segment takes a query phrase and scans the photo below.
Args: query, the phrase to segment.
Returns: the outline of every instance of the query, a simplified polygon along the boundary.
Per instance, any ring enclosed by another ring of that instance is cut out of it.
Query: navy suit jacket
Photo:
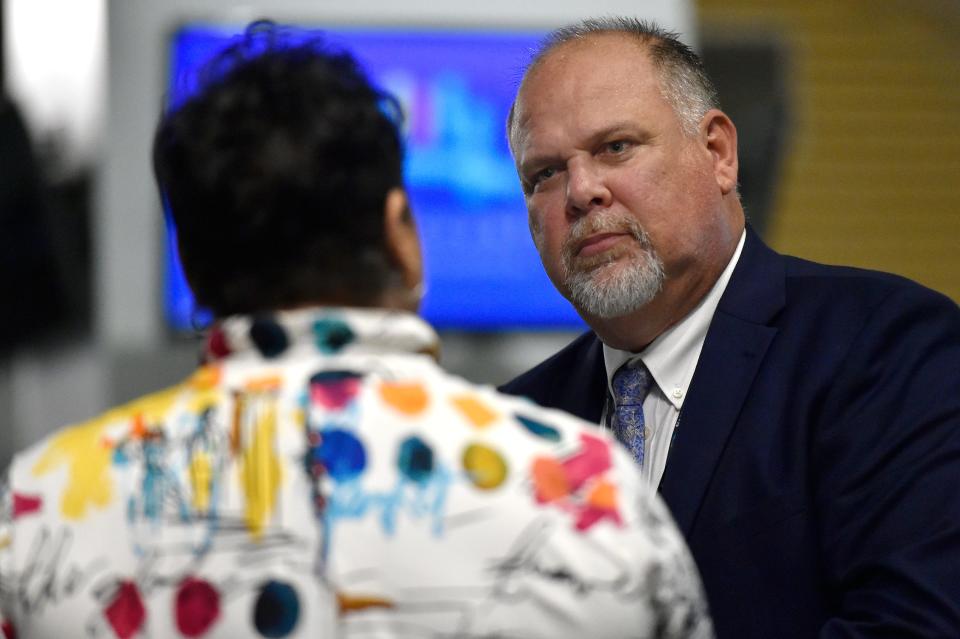
[[[712,320],[683,409],[660,489],[698,562],[719,638],[777,639],[796,637],[960,637],[960,309],[945,297],[897,276],[855,269],[825,266],[774,253],[749,229],[744,250]],[[589,332],[535,368],[505,385],[502,389],[598,422],[607,391],[601,343]]]

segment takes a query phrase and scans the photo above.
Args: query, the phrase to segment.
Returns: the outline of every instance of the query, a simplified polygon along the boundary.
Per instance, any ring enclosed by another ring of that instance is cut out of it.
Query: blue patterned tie
[[[612,385],[615,408],[611,424],[612,429],[617,439],[626,445],[640,466],[644,464],[645,424],[643,409],[643,402],[651,386],[652,378],[642,361],[636,360],[620,367],[613,376]]]

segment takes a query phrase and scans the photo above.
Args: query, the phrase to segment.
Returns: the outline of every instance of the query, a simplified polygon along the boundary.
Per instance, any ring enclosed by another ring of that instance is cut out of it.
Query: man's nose
[[[605,208],[611,205],[612,196],[604,180],[602,170],[587,158],[574,158],[569,161],[567,169],[568,175],[566,199],[568,213],[575,216],[584,215],[597,208]]]

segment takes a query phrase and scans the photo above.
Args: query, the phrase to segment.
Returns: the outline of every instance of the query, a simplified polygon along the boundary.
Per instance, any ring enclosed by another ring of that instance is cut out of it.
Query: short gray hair
[[[546,36],[535,53],[524,74],[524,80],[556,48],[569,42],[585,39],[595,35],[619,33],[634,37],[640,43],[646,45],[655,69],[659,72],[662,94],[674,110],[684,131],[690,135],[694,135],[703,116],[712,108],[719,108],[719,99],[715,86],[706,73],[701,59],[689,46],[680,41],[678,33],[667,30],[652,22],[629,17],[603,17],[584,21],[557,29]],[[507,131],[512,144],[513,138],[513,124],[516,107],[516,98],[508,114]]]

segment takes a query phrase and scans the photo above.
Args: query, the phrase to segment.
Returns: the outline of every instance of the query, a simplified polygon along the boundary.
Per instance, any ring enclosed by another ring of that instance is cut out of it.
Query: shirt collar
[[[612,394],[612,376],[624,364],[635,359],[641,359],[666,398],[676,409],[680,410],[687,393],[712,318],[741,254],[746,234],[744,230],[741,236],[736,249],[729,262],[712,288],[693,310],[679,322],[662,333],[642,351],[637,353],[615,349],[603,343],[603,352],[609,390]]]
[[[439,348],[437,335],[430,326],[415,314],[393,310],[316,307],[251,315],[232,316],[215,323],[208,334],[205,347],[204,360],[210,362],[228,357],[235,358],[273,359],[310,352],[328,355],[343,354],[365,354],[412,353],[429,354],[436,358]]]

